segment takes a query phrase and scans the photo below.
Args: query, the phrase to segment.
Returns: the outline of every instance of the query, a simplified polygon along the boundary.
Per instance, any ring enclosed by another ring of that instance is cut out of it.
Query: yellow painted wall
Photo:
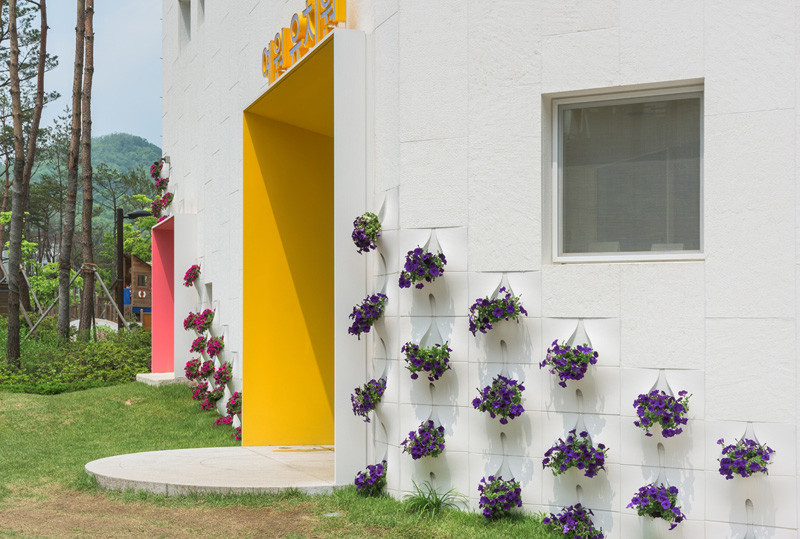
[[[243,208],[243,392],[246,398],[243,417],[243,445],[269,445],[332,444],[334,440],[334,371],[333,180],[333,138],[245,111],[244,117]]]

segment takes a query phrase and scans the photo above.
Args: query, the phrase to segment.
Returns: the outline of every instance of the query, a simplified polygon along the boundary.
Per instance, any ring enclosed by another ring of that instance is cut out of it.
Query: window
[[[137,286],[140,287],[146,287],[147,285],[147,275],[143,274],[139,274],[137,277]]]
[[[555,261],[670,259],[697,258],[702,252],[701,188],[702,164],[702,92],[697,88],[668,93],[628,94],[623,98],[565,99],[554,102],[555,133],[554,156]]]

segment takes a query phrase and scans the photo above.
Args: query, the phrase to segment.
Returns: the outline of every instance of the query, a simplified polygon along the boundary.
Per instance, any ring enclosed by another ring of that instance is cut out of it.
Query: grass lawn
[[[190,537],[220,535],[239,537],[511,537],[556,538],[532,517],[520,517],[487,523],[478,515],[449,510],[435,517],[423,517],[409,511],[404,504],[389,498],[366,499],[356,494],[354,488],[341,489],[332,495],[310,497],[294,492],[277,495],[199,496],[173,498],[132,492],[107,492],[97,487],[84,471],[84,465],[92,460],[116,454],[163,449],[236,445],[229,427],[213,427],[213,414],[201,411],[185,386],[150,387],[140,383],[127,384],[49,396],[0,392],[0,535],[14,537],[64,536],[107,536]]]

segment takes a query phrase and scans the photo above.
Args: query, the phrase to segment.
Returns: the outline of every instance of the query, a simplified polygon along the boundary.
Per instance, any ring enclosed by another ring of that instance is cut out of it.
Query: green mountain
[[[147,167],[161,157],[161,149],[157,146],[140,137],[125,133],[114,133],[107,135],[92,138],[92,160],[93,166],[104,163],[124,171],[143,166]]]

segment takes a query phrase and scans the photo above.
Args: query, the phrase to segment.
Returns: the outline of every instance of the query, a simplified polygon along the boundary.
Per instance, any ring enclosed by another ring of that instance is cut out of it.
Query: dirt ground
[[[0,536],[45,537],[165,537],[174,538],[207,537],[275,537],[298,536],[315,537],[314,530],[320,518],[304,511],[302,505],[283,510],[268,508],[228,507],[164,507],[148,503],[115,501],[103,495],[55,489],[38,498],[7,498],[0,506]]]

